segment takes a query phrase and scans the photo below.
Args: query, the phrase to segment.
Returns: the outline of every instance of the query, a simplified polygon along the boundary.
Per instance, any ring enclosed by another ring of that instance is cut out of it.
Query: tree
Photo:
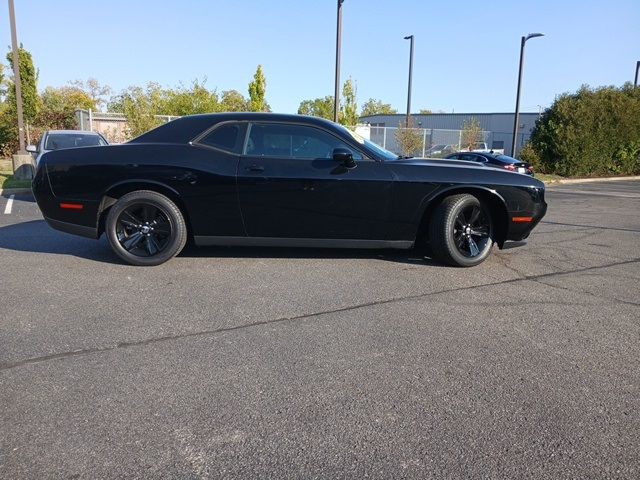
[[[350,78],[344,82],[342,92],[342,103],[340,111],[339,120],[341,124],[349,126],[355,126],[358,122],[357,97],[357,89],[353,80]]]
[[[380,100],[371,98],[363,104],[361,113],[360,115],[361,117],[375,115],[385,115],[396,114],[397,110],[392,108],[390,104],[384,103]]]
[[[35,67],[31,53],[26,50],[21,45],[18,51],[21,82],[21,89],[23,105],[23,111],[25,122],[33,123],[39,110],[41,103],[37,88],[38,73]],[[14,113],[17,109],[16,102],[15,84],[12,80],[8,90],[7,102],[9,105],[9,111]],[[12,51],[7,54],[7,59],[12,70],[14,68]]]
[[[90,97],[90,95],[77,86],[66,86],[58,88],[47,87],[42,94],[42,106],[35,122],[40,129],[71,129],[76,128],[77,122],[75,116],[76,109],[90,110],[96,110],[98,101]]]
[[[110,86],[100,84],[98,80],[94,78],[90,78],[85,81],[77,80],[68,83],[73,87],[77,88],[86,94],[95,104],[95,109],[100,109],[107,104],[107,97],[111,94],[112,90]]]
[[[5,75],[4,71],[5,65],[0,63],[0,102],[4,102],[7,92],[7,88]]]
[[[300,103],[298,110],[298,114],[314,116],[324,118],[329,120],[333,119],[334,97],[332,96],[326,96],[322,98],[318,98],[311,100],[305,100]]]
[[[409,122],[401,122],[395,134],[396,140],[403,156],[416,156],[422,154],[423,147],[424,133],[422,129],[415,128],[411,119]]]
[[[127,135],[129,138],[138,136],[160,125],[162,121],[156,117],[158,110],[162,108],[163,100],[163,92],[159,84],[153,83],[149,83],[146,88],[138,87],[130,87],[125,91],[120,94],[115,103],[122,113],[124,113],[127,119]]]
[[[569,176],[592,176],[618,174],[640,174],[640,88],[634,88],[630,82],[620,87],[612,86],[593,88],[584,85],[574,94],[566,93],[558,96],[552,105],[544,112],[534,128],[531,137],[531,146],[544,171]],[[525,151],[524,155],[530,157],[533,152]]]
[[[419,112],[419,114],[424,115],[429,115],[433,113],[433,111],[429,109],[420,109]]]
[[[473,117],[472,118],[464,121],[463,124],[463,128],[461,138],[461,148],[472,150],[477,148],[477,144],[483,141],[483,132],[481,127],[480,122],[477,118]]]
[[[266,80],[263,71],[262,65],[258,65],[256,72],[255,72],[253,81],[249,83],[249,110],[255,112],[267,112],[271,110],[265,98],[266,92]]]
[[[18,50],[21,80],[23,108],[23,115],[28,128],[32,125],[40,109],[41,101],[37,88],[38,73],[35,68],[31,54],[21,46]],[[7,156],[15,152],[18,148],[17,107],[15,85],[13,77],[4,80],[2,87],[7,86],[5,102],[0,109],[0,149],[2,154]],[[6,57],[13,72],[13,56],[10,50]]]
[[[240,112],[249,110],[249,102],[241,93],[236,90],[227,90],[222,93],[221,101],[220,103],[221,111],[234,112]]]

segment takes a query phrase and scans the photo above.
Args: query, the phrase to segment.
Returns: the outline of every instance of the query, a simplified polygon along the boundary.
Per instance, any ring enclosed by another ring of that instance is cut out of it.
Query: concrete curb
[[[626,181],[631,181],[640,180],[640,176],[625,176],[623,177],[614,177],[586,178],[568,179],[554,180],[544,183],[549,185],[566,184],[593,183],[596,182],[603,182]]]
[[[11,188],[7,189],[0,189],[0,196],[11,195],[15,195],[32,194],[32,192],[31,188]]]

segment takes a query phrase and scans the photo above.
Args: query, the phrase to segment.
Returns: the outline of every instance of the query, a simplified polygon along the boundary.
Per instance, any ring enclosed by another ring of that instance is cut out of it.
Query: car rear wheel
[[[105,224],[108,240],[114,252],[125,261],[133,265],[142,266],[153,266],[161,264],[177,255],[183,248],[187,239],[187,230],[184,218],[179,208],[169,198],[156,192],[143,190],[129,193],[123,196],[111,207]]]
[[[435,258],[450,265],[461,267],[469,267],[477,265],[484,261],[489,254],[493,245],[493,227],[491,214],[487,206],[476,197],[469,194],[461,194],[445,198],[435,211],[429,224],[429,240],[432,251]]]

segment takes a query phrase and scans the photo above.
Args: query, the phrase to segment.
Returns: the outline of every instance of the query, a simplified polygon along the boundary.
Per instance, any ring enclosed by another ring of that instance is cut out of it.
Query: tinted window
[[[93,134],[82,134],[61,133],[57,134],[51,134],[47,135],[44,150],[53,150],[69,148],[105,145],[105,143],[100,136]]]
[[[478,155],[466,154],[459,154],[458,157],[460,160],[471,161],[480,162],[484,162],[487,160],[486,159]]]
[[[240,124],[223,124],[215,129],[198,142],[198,143],[231,152],[239,153],[241,146],[244,139],[244,126]]]
[[[347,148],[352,151],[355,159],[362,159],[362,155],[336,137],[317,128],[298,125],[282,124],[252,124],[247,144],[246,155],[286,158],[316,159],[321,158],[331,158],[333,150],[338,147]]]

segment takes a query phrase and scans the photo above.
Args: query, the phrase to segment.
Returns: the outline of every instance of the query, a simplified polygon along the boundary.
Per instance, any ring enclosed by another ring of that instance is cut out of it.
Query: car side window
[[[317,128],[302,125],[269,123],[257,123],[251,125],[245,153],[248,155],[270,157],[308,159],[331,158],[335,148],[345,148],[353,152],[354,159],[363,160],[362,154],[335,136]]]
[[[460,154],[459,157],[461,160],[478,162],[482,162],[485,160],[481,157],[476,155],[468,154]]]
[[[232,153],[240,153],[242,149],[242,145],[244,140],[244,133],[245,125],[238,123],[226,123],[215,128],[209,133],[201,139],[197,141],[197,143]]]

